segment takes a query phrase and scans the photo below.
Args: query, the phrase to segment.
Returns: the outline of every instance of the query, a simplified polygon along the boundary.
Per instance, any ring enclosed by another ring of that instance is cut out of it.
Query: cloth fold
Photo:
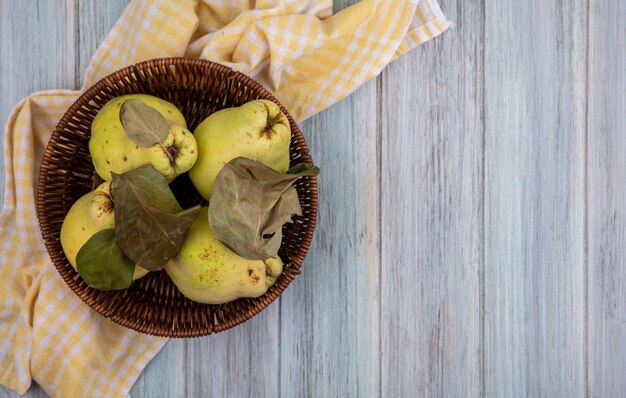
[[[450,26],[435,0],[363,0],[332,16],[332,0],[190,1],[136,0],[128,6],[95,53],[85,74],[83,91],[107,74],[130,64],[153,58],[177,56],[198,57],[222,63],[253,77],[274,93],[298,122],[311,116],[345,97],[367,80],[377,75],[390,62],[416,46],[437,36]],[[33,94],[19,103],[9,117],[4,137],[5,192],[0,218],[1,253],[0,270],[5,287],[0,293],[0,383],[23,394],[35,379],[52,397],[126,396],[144,367],[160,350],[168,340],[134,332],[100,316],[83,303],[65,284],[51,263],[42,240],[36,215],[36,178],[45,146],[57,122],[82,91],[52,90]]]

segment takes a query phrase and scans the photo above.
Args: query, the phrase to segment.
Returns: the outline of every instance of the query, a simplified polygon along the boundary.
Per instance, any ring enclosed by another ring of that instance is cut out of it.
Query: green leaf
[[[160,114],[157,110],[138,99],[132,99],[123,103],[120,109],[120,120],[129,138],[136,144],[143,147],[148,147],[157,144],[162,144],[169,134],[169,125],[164,116]]]
[[[289,169],[286,173],[289,174],[296,174],[300,176],[315,176],[319,174],[320,170],[317,166],[312,165],[304,163],[301,163],[296,165]]]
[[[102,290],[118,290],[127,288],[131,285],[135,266],[133,262],[125,255],[115,243],[115,233],[114,229],[106,229],[96,233],[80,248],[76,259],[78,272],[90,287]]]
[[[291,169],[294,173],[282,174],[277,172],[257,161],[239,157],[228,162],[216,177],[208,212],[209,224],[212,232],[216,238],[242,257],[252,260],[266,260],[277,255],[282,239],[282,227],[294,214],[301,215],[302,212],[296,190],[293,184],[299,177],[306,175],[317,175],[319,168],[309,165],[298,165]]]
[[[183,243],[185,235],[192,222],[197,218],[200,206],[184,210],[180,207],[168,185],[167,180],[150,165],[145,165],[120,175],[112,173],[115,199],[115,225],[116,243],[134,263],[151,271],[157,271],[163,268],[169,259],[176,255]]]

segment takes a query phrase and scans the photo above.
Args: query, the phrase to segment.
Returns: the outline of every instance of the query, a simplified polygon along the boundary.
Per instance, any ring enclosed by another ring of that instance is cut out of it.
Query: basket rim
[[[303,153],[303,160],[313,163],[309,148],[299,127],[291,115],[278,99],[260,83],[250,77],[227,66],[208,60],[183,57],[168,57],[151,59],[132,64],[106,75],[82,93],[65,112],[55,127],[47,144],[39,170],[37,183],[36,208],[41,233],[48,253],[51,257],[55,244],[60,245],[49,225],[49,219],[46,214],[45,201],[46,184],[54,146],[58,143],[59,138],[73,115],[105,88],[112,83],[130,74],[139,75],[138,71],[142,68],[151,67],[168,67],[172,65],[180,65],[192,67],[208,67],[224,74],[230,79],[244,83],[249,87],[262,93],[263,97],[277,104],[290,122],[292,133]],[[312,176],[308,178],[311,193],[308,226],[299,245],[299,250],[285,266],[280,277],[284,282],[280,284],[276,283],[274,289],[255,299],[256,303],[252,308],[233,320],[215,325],[214,330],[194,328],[190,330],[176,329],[152,328],[114,312],[117,305],[111,310],[93,301],[87,291],[92,288],[81,287],[82,278],[76,278],[77,272],[73,275],[67,268],[67,260],[65,254],[58,260],[52,262],[64,281],[81,300],[96,312],[120,325],[138,332],[160,337],[177,338],[199,337],[217,333],[230,329],[247,321],[266,308],[280,296],[298,274],[310,247],[317,220],[318,200],[317,177]],[[286,272],[286,268],[290,268],[290,272]]]

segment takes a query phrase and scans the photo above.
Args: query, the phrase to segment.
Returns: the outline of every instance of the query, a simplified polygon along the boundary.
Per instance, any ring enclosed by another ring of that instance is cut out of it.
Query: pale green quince
[[[194,301],[207,304],[220,304],[246,297],[258,297],[262,295],[275,283],[283,268],[283,263],[279,256],[265,261],[253,261],[242,258],[216,239],[212,234],[208,221],[208,207],[203,207],[189,229],[184,242],[179,252],[166,265],[165,269],[177,287],[185,296]]]
[[[70,209],[63,222],[60,235],[60,241],[66,256],[71,265],[76,269],[77,268],[76,259],[78,253],[81,248],[93,235],[102,230],[115,227],[114,208],[114,204],[111,195],[111,182],[107,181],[98,186],[96,189],[84,195],[75,202]],[[133,281],[146,275],[149,271],[139,266],[135,266],[135,270],[133,276]]]
[[[223,109],[208,116],[194,131],[199,151],[198,159],[189,172],[192,183],[205,199],[210,200],[216,177],[225,164],[237,157],[243,157],[259,161],[278,172],[283,173],[288,170],[290,161],[289,154],[289,149],[291,138],[291,132],[289,120],[275,103],[267,100],[254,100],[239,107]]]
[[[198,148],[194,137],[187,128],[185,120],[181,112],[172,104],[159,98],[144,94],[123,95],[110,101],[98,112],[91,126],[91,137],[89,143],[89,148],[96,171],[103,180],[112,180],[111,172],[121,174],[146,164],[150,164],[170,181],[191,168],[194,164],[198,156]],[[167,121],[169,125],[169,134],[162,145],[156,144],[149,147],[143,147],[136,144],[129,138],[120,121],[120,109],[123,103],[132,99],[138,99],[157,110]]]

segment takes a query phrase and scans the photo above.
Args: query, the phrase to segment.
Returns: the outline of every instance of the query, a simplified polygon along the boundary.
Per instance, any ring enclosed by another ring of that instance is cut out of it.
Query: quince
[[[68,260],[75,269],[77,268],[76,257],[81,248],[93,235],[102,230],[107,229],[114,228],[115,223],[114,216],[114,205],[111,196],[111,182],[107,181],[98,186],[95,190],[84,195],[73,204],[65,218],[61,229],[60,238],[61,244]],[[133,281],[146,275],[149,271],[139,266],[135,266],[135,270],[133,276]]]
[[[196,142],[192,134],[187,128],[185,120],[181,112],[172,104],[159,98],[144,94],[123,95],[110,101],[98,112],[91,126],[91,137],[89,143],[89,148],[96,171],[103,180],[111,180],[111,172],[120,174],[146,164],[150,164],[170,181],[179,175],[189,170],[194,164],[198,156],[198,150]],[[120,110],[123,103],[132,99],[138,99],[157,110],[166,120],[169,126],[169,133],[162,145],[156,144],[149,147],[143,147],[136,144],[128,137],[120,119]]]
[[[237,157],[243,157],[259,161],[278,172],[283,173],[288,170],[290,161],[289,156],[289,150],[291,135],[289,120],[276,104],[267,100],[253,100],[239,107],[223,109],[210,115],[198,125],[194,132],[199,151],[198,160],[189,172],[192,183],[205,199],[210,200],[215,180],[217,175],[227,162]]]
[[[244,297],[258,297],[265,293],[276,281],[282,271],[283,265],[282,260],[278,257],[264,261],[247,260],[239,256],[215,238],[212,233],[208,221],[208,207],[203,207],[189,229],[182,247],[175,257],[170,260],[164,268],[180,291],[191,300],[208,304],[220,304]]]

